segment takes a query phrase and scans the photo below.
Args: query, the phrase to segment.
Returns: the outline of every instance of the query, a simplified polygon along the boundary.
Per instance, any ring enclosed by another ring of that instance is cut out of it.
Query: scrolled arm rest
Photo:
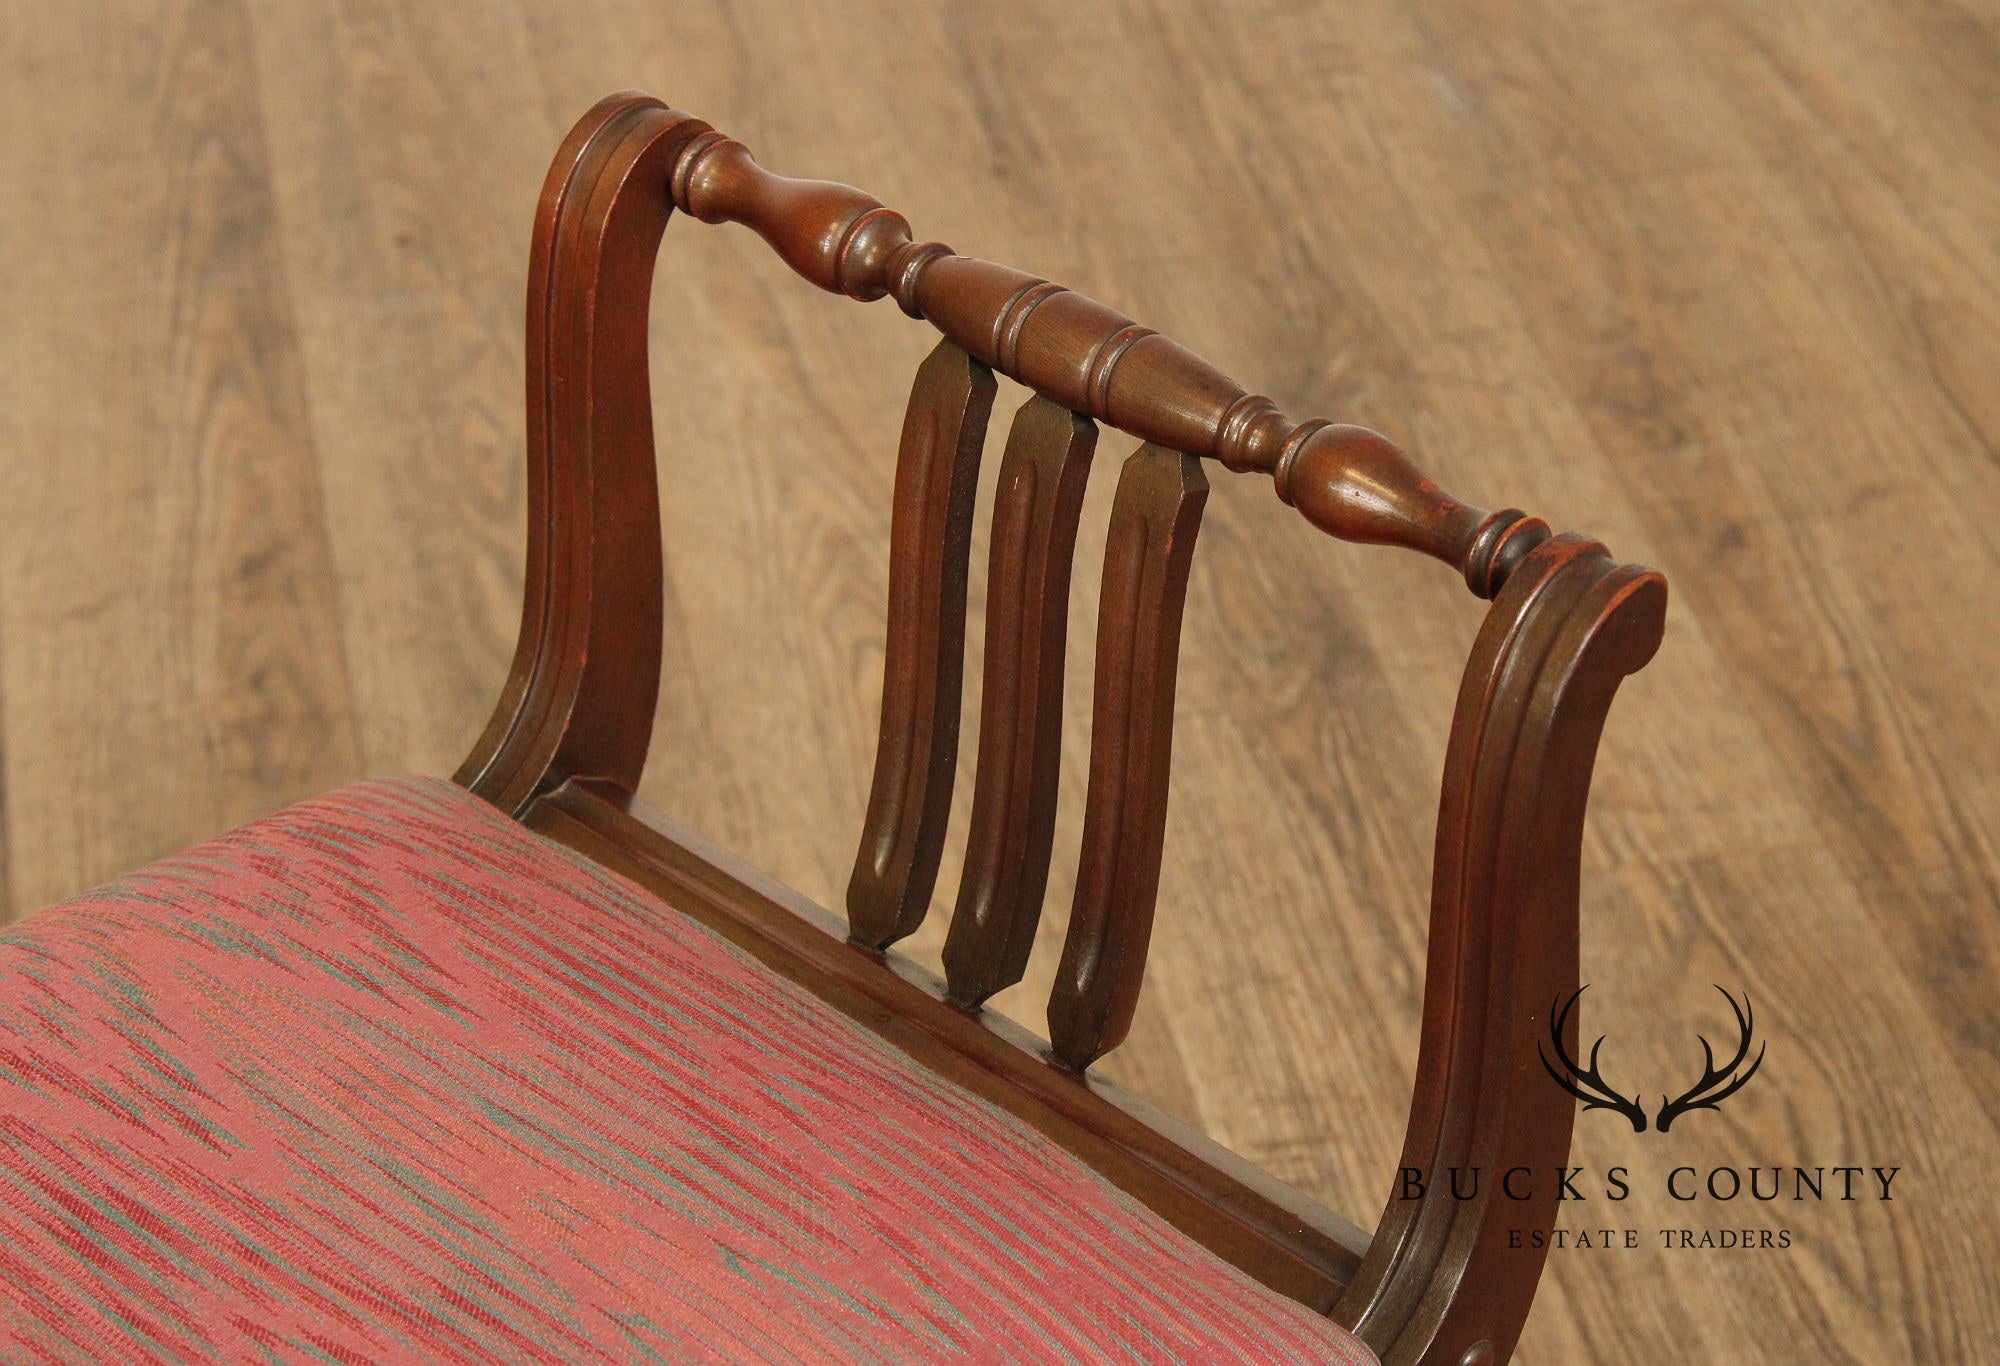
[[[1566,1163],[1576,1104],[1541,1072],[1541,1041],[1554,1027],[1574,1057],[1576,1021],[1550,1018],[1553,1003],[1576,995],[1579,975],[1579,876],[1585,812],[1597,745],[1620,681],[1647,664],[1662,641],[1668,590],[1661,574],[1616,561],[1597,543],[1566,534],[1528,552],[1488,613],[1465,669],[1446,760],[1438,818],[1422,1033],[1401,1168],[1417,1182],[1397,1181],[1367,1256],[1336,1312],[1392,1366],[1435,1362],[1482,1366],[1507,1359],[1523,1326],[1546,1253],[1546,1243],[1523,1237],[1553,1226],[1560,1196],[1547,1174]],[[1520,1200],[1495,1195],[1496,1175],[1519,1168],[1538,1178]],[[1488,1177],[1469,1200],[1458,1199],[1447,1172],[1479,1167]]]
[[[789,179],[761,168],[743,144],[710,129],[687,141],[670,176],[674,206],[704,222],[735,222],[756,230],[797,274],[823,289],[867,302],[890,294],[910,316],[926,319],[979,361],[1068,407],[1161,446],[1272,476],[1280,497],[1322,530],[1340,539],[1415,549],[1454,566],[1477,596],[1492,598],[1525,555],[1550,537],[1547,525],[1512,508],[1493,513],[1460,502],[1421,475],[1394,443],[1371,430],[1314,419],[1295,422],[1191,351],[1092,299],[1025,272],[958,254],[940,243],[916,241],[908,220],[859,189],[831,182]]]

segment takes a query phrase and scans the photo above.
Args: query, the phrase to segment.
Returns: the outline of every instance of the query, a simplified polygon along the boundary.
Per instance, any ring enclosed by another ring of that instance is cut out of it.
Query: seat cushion
[[[1110,1186],[1030,1127],[938,1077],[631,883],[526,830],[450,783],[404,779],[345,788],[198,847],[0,931],[0,1358],[424,1360],[1374,1360],[1347,1332],[1235,1271]]]

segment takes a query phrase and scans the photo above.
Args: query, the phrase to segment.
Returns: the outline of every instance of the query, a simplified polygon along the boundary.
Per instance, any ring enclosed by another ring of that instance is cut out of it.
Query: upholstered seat
[[[134,1359],[1209,1360],[1373,1361],[1359,1341],[1306,1308],[1259,1286],[1118,1192],[1036,1131],[937,1076],[653,897],[439,780],[363,784],[295,807],[39,914],[0,935],[0,1356]]]

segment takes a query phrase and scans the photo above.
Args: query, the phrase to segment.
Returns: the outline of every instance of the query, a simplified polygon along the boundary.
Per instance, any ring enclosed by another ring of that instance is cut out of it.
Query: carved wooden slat
[[[926,914],[940,861],[952,793],[959,726],[969,548],[979,461],[996,386],[991,370],[946,339],[921,364],[912,389],[900,443],[892,513],[886,651],[878,749],[862,838],[846,895],[851,935],[858,943],[878,950],[916,930]]]
[[[1577,991],[1579,849],[1595,750],[1617,685],[1649,660],[1662,638],[1666,597],[1665,580],[1650,570],[1614,563],[1599,544],[1563,535],[1531,551],[1491,609],[1466,667],[1447,756],[1437,835],[1423,1022],[1417,1076],[1402,1163],[1430,1177],[1422,1199],[1391,1198],[1364,1265],[1336,1311],[1392,1366],[1418,1362],[1504,1362],[1526,1316],[1546,1251],[1511,1243],[1520,1230],[1549,1229],[1557,1213],[1557,1183],[1537,1179],[1530,1201],[1500,1200],[1490,1179],[1475,1199],[1459,1201],[1441,1175],[1452,1168],[1556,1170],[1566,1159],[1575,1110],[1572,1098],[1541,1076],[1538,1049],[1552,1003]]]
[[[1049,1010],[1051,1047],[1060,1063],[1079,1070],[1124,1040],[1136,1008],[1150,935],[1164,841],[1179,638],[1188,578],[1208,484],[1196,458],[1149,444],[1127,459],[1114,500],[1102,581],[1093,704],[1090,768],[1076,896]]]
[[[1038,395],[1021,408],[1013,422],[999,478],[992,525],[978,762],[964,873],[943,956],[950,999],[971,1007],[1021,979],[1031,951],[1046,888],[1057,803],[1069,584],[1077,529],[1097,431],[1090,420]]]

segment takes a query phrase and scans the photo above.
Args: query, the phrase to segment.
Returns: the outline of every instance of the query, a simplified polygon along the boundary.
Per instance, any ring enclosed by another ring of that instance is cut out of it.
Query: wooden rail
[[[991,536],[978,762],[962,879],[942,958],[952,1001],[971,1008],[1023,977],[1041,915],[1052,851],[1060,758],[1069,583],[1083,497],[1097,439],[1096,424],[1037,395],[1015,417],[999,476]]]
[[[757,231],[795,272],[818,287],[864,301],[892,295],[907,314],[927,320],[973,357],[1070,409],[1172,450],[1271,475],[1279,497],[1324,531],[1345,540],[1407,547],[1459,568],[1474,593],[1492,598],[1521,557],[1550,535],[1546,525],[1512,508],[1490,513],[1459,501],[1422,476],[1396,446],[1374,431],[1317,419],[1295,422],[1180,344],[1081,294],[1022,271],[954,253],[941,243],[915,241],[907,219],[860,190],[832,182],[790,179],[762,169],[743,144],[710,129],[691,138],[680,154],[670,182],[674,205],[704,222],[737,222]]]

